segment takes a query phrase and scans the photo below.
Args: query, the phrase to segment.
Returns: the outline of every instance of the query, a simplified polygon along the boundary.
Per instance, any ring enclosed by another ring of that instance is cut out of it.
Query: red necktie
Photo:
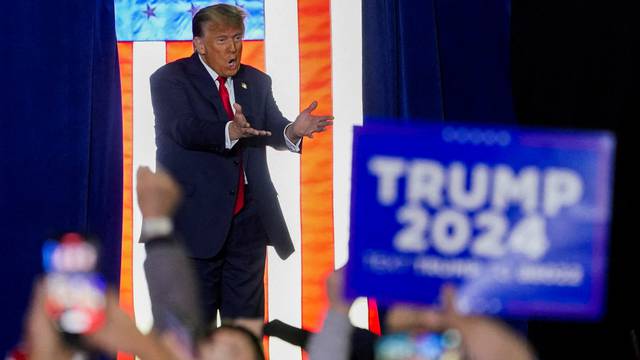
[[[234,215],[238,214],[242,209],[244,205],[245,189],[245,179],[243,169],[242,159],[242,155],[240,153],[239,168],[239,177],[237,190],[236,195],[236,199],[234,207],[233,214]],[[232,121],[234,117],[234,114],[231,106],[229,93],[225,85],[227,78],[225,77],[218,76],[217,80],[219,81],[219,94],[221,98],[223,106],[227,114],[229,121]]]

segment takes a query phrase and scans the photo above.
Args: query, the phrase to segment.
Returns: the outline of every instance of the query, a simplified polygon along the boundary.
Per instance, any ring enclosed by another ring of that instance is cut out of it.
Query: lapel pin
[[[241,82],[241,86],[243,89],[247,89],[248,88],[246,83],[245,82]]]

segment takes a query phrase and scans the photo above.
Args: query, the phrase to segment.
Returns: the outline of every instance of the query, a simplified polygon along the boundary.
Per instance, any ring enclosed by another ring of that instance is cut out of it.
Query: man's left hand
[[[313,134],[317,132],[323,132],[327,126],[331,126],[333,122],[333,116],[319,116],[310,114],[317,108],[317,101],[313,101],[306,109],[302,111],[293,123],[287,129],[287,137],[294,143],[298,142],[302,137],[306,136],[313,139]]]

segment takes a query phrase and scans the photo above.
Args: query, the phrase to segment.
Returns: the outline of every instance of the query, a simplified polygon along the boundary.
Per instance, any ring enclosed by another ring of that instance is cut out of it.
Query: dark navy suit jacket
[[[287,258],[294,250],[267,166],[266,145],[279,149],[286,149],[283,131],[290,122],[285,119],[275,103],[272,93],[270,77],[257,69],[243,64],[233,78],[235,101],[242,106],[243,112],[253,128],[271,131],[272,136],[242,139],[230,150],[225,150],[225,126],[228,120],[215,83],[195,53],[191,57],[177,60],[158,69],[151,77],[151,93],[154,112],[157,151],[156,156],[157,163],[171,173],[183,188],[184,198],[174,218],[176,231],[182,235],[191,257],[208,258],[216,255],[222,247],[230,227],[239,177],[239,161],[241,155],[249,190],[259,209],[259,215],[268,237],[268,244],[273,245],[281,258]]]

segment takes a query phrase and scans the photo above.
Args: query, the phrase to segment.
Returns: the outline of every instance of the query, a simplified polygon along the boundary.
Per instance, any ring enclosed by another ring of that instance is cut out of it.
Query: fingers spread
[[[332,122],[334,119],[334,117],[332,116],[315,116],[315,115],[311,117],[316,121],[328,121]]]
[[[241,113],[236,113],[232,121],[240,128],[247,128],[251,126],[249,122],[247,121],[245,116]]]
[[[314,100],[303,112],[311,112],[316,109],[318,104],[317,101]]]
[[[243,137],[260,136],[271,136],[271,132],[270,131],[262,130],[258,130],[253,128],[247,127],[249,128],[244,128],[242,129],[243,133]]]

